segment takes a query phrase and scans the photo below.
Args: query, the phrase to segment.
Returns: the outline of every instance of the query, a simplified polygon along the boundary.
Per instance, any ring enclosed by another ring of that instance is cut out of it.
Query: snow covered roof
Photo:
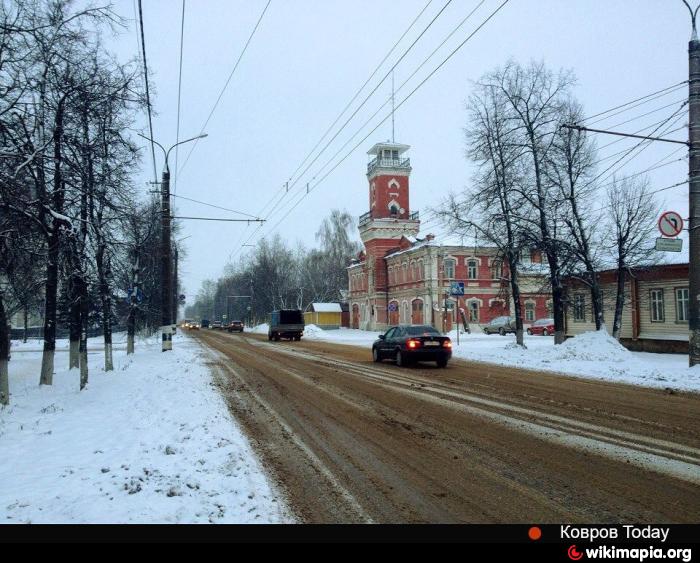
[[[315,312],[324,313],[339,313],[343,311],[339,303],[311,303],[311,310]]]

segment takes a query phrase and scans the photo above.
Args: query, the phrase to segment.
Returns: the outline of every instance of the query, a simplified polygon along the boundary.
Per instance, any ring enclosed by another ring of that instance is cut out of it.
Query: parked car
[[[503,336],[509,333],[515,333],[515,320],[508,316],[502,316],[494,319],[489,323],[483,327],[484,332],[489,335],[492,334],[497,333]]]
[[[244,325],[242,321],[238,320],[233,320],[227,327],[227,331],[230,332],[243,332],[244,330]]]
[[[535,321],[527,330],[527,335],[541,335],[546,336],[554,334],[554,320],[551,318],[543,318]]]
[[[282,338],[292,339],[298,341],[301,339],[304,329],[304,318],[301,310],[279,310],[271,312],[268,334],[268,340],[273,340],[278,341]]]
[[[372,350],[373,360],[378,363],[385,359],[394,359],[398,366],[406,366],[417,361],[435,361],[439,367],[443,368],[447,366],[448,362],[452,355],[452,344],[450,338],[442,335],[436,329],[429,325],[392,326],[386,333],[382,335],[373,343]]]
[[[210,326],[211,329],[222,329],[222,322],[220,321],[212,321],[211,325]]]
[[[200,324],[201,328],[209,328],[210,324],[210,321],[207,319],[202,319]]]

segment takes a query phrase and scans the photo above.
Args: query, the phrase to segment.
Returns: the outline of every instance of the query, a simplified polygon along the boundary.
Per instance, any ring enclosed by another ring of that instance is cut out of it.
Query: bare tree
[[[615,310],[613,326],[613,337],[619,339],[620,335],[625,296],[625,282],[630,269],[643,263],[649,255],[651,238],[655,225],[654,220],[658,209],[647,179],[633,178],[614,179],[607,189],[608,217],[610,224],[610,231],[608,237],[608,246],[611,256],[615,263],[617,285],[616,290]]]
[[[532,245],[540,249],[546,257],[549,267],[549,281],[551,286],[555,332],[555,345],[565,341],[563,271],[567,259],[565,255],[566,245],[562,244],[559,234],[562,227],[561,214],[564,208],[554,193],[547,174],[550,151],[556,140],[561,117],[573,80],[571,73],[561,71],[556,74],[548,70],[543,63],[531,63],[525,67],[510,61],[505,67],[489,74],[483,81],[489,85],[499,89],[509,105],[509,117],[517,145],[523,151],[519,158],[523,183],[517,190],[529,206],[517,214],[524,223],[533,223],[535,227],[524,232],[529,233]]]
[[[488,82],[478,84],[468,103],[469,121],[465,130],[467,145],[467,156],[479,166],[471,188],[458,195],[452,194],[439,211],[447,221],[452,231],[460,232],[466,236],[476,232],[483,238],[498,248],[500,260],[504,261],[508,269],[502,269],[502,276],[507,276],[511,294],[516,324],[516,343],[524,347],[524,338],[519,279],[519,263],[523,243],[522,222],[514,211],[524,203],[517,187],[522,185],[523,180],[520,166],[523,150],[518,144],[509,109],[508,100],[503,91]]]
[[[553,195],[565,203],[561,216],[564,226],[562,238],[574,260],[571,275],[590,287],[596,330],[601,330],[605,324],[602,292],[598,273],[600,263],[597,251],[600,244],[600,212],[594,213],[593,208],[597,203],[598,186],[593,182],[593,176],[595,164],[595,148],[585,132],[559,126],[555,132],[553,145],[548,152],[548,163],[546,170],[549,181],[556,187],[558,194]],[[560,123],[577,123],[582,121],[583,113],[580,105],[571,98],[562,108]]]

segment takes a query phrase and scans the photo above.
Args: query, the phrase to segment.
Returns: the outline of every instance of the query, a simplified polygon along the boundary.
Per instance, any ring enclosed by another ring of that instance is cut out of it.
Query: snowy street
[[[522,349],[515,344],[515,335],[487,335],[477,329],[470,334],[460,333],[458,345],[456,331],[449,332],[453,345],[453,358],[559,373],[571,376],[659,388],[700,392],[700,365],[689,369],[687,354],[664,354],[629,351],[607,334],[591,332],[568,340],[560,346],[554,346],[553,337],[524,335],[526,349]],[[353,329],[322,330],[314,326],[306,326],[304,338],[308,340],[320,340],[364,347],[369,351],[380,333]],[[267,333],[267,324],[253,329],[256,333]]]
[[[319,337],[313,327],[301,341],[270,342],[264,334],[198,330],[189,334],[216,352],[215,366],[221,375],[223,395],[281,488],[300,522],[427,522],[438,523],[639,521],[696,522],[699,515],[700,436],[696,422],[700,413],[699,394],[571,376],[533,368],[524,361],[519,367],[454,359],[445,370],[427,362],[399,368],[393,361],[374,362],[367,341],[372,335],[358,331],[328,331]],[[498,346],[509,347],[508,338],[490,337],[492,357],[500,355]],[[583,361],[583,353],[576,352],[577,361]]]
[[[39,387],[40,343],[36,341],[23,344],[14,341],[10,366],[11,405],[0,411],[0,447],[6,462],[0,465],[0,523],[273,523],[293,521],[283,499],[275,490],[214,385],[207,352],[194,341],[181,335],[176,336],[172,353],[162,354],[159,338],[137,342],[135,355],[127,359],[123,334],[115,339],[115,371],[103,373],[99,339],[91,342],[89,387],[80,393],[78,371],[62,369],[68,362],[68,353],[57,352],[54,386]],[[68,343],[59,341],[58,349],[65,349]]]

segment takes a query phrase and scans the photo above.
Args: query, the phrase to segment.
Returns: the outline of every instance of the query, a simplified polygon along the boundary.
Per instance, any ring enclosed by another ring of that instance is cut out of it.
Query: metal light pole
[[[689,224],[688,228],[689,236],[689,363],[691,367],[700,363],[700,215],[700,148],[700,42],[697,35],[696,24],[696,18],[699,7],[693,11],[688,3],[684,1],[690,12],[692,25],[692,33],[688,48],[689,60]]]
[[[177,146],[207,136],[206,133],[174,144],[166,151],[164,147],[156,141],[140,134],[138,135],[154,143],[163,151],[165,158],[161,186],[161,243],[160,247],[161,269],[161,319],[162,351],[172,351],[173,318],[172,313],[172,290],[173,284],[172,267],[171,229],[170,194],[170,173],[168,163],[168,157],[171,150]]]

